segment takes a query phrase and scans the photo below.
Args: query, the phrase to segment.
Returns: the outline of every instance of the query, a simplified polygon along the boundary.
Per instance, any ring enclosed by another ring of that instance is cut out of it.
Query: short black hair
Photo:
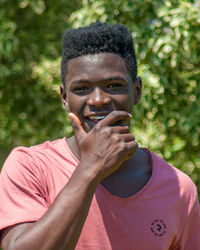
[[[63,50],[62,50],[61,73],[62,83],[65,89],[65,77],[67,70],[67,64],[70,59],[86,55],[104,53],[112,53],[116,54],[120,56],[124,59],[128,69],[132,76],[134,82],[137,76],[137,64],[135,55],[133,38],[125,25],[120,24],[116,24],[112,25],[105,23],[101,23],[99,20],[89,26],[77,28],[78,29],[67,29],[63,36],[62,44]]]

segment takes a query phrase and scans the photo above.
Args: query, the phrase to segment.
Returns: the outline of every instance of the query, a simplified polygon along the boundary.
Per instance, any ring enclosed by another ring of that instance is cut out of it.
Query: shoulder
[[[37,155],[43,156],[47,156],[47,155],[52,153],[53,152],[62,152],[64,149],[64,137],[63,139],[59,139],[52,141],[47,141],[40,144],[28,147],[23,146],[19,146],[13,149],[6,160],[7,163],[7,161],[12,159],[16,161],[17,160],[25,161],[28,159]],[[65,149],[66,151],[66,148]]]
[[[162,173],[163,173],[167,176],[174,178],[176,178],[180,183],[188,186],[188,185],[193,187],[195,186],[193,182],[189,176],[182,171],[164,160],[164,159],[152,152],[148,149],[143,149],[150,154],[151,162],[155,169]]]
[[[154,184],[157,183],[160,185],[160,188],[163,188],[168,194],[172,196],[176,193],[177,195],[182,201],[193,202],[196,200],[197,196],[197,189],[194,183],[190,177],[186,174],[177,168],[173,166],[167,162],[159,156],[147,149],[143,149],[150,155],[151,160],[152,170],[154,180]]]
[[[41,168],[42,165],[48,162],[48,159],[54,155],[58,155],[59,154],[63,155],[65,150],[66,152],[67,150],[64,144],[64,139],[65,138],[52,141],[47,141],[41,144],[29,147],[19,146],[15,148],[11,151],[4,164],[1,172],[1,176],[7,175],[8,176],[14,176],[20,174],[20,172],[29,172],[29,174],[34,173],[37,175],[37,171]]]

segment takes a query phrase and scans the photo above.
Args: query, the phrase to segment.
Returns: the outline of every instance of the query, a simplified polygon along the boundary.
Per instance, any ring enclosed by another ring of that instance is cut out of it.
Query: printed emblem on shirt
[[[166,232],[166,225],[163,220],[159,219],[154,220],[151,224],[151,228],[150,226],[152,233],[156,236],[163,236]]]

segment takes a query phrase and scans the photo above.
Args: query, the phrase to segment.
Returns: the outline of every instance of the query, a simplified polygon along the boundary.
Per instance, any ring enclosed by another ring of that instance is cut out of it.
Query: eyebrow
[[[102,80],[96,82],[108,81],[112,81],[116,80],[125,81],[126,83],[126,79],[120,76],[113,76],[115,77],[110,77],[102,79]],[[94,81],[91,81],[87,79],[79,79],[81,80],[76,80],[71,83],[73,84],[88,83],[94,83]]]

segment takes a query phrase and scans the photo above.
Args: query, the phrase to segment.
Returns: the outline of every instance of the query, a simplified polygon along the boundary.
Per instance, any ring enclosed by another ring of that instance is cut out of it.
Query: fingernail
[[[74,113],[69,112],[71,113],[68,113],[68,116],[71,121],[72,115]]]

